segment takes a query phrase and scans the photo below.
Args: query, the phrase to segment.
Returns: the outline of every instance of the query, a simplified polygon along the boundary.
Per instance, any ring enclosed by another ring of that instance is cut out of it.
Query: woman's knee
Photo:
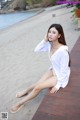
[[[38,92],[42,90],[41,87],[41,85],[37,84],[34,89],[35,92]]]

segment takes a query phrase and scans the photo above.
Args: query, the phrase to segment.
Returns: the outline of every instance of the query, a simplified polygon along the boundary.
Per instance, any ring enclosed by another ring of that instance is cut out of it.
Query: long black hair
[[[62,26],[59,24],[52,24],[49,28],[47,33],[49,33],[49,30],[54,27],[55,27],[55,28],[58,32],[60,34],[60,38],[58,38],[59,43],[64,44],[62,45],[67,45],[65,39],[64,32]],[[69,52],[68,50],[69,58],[69,64],[67,65],[71,66],[71,61]]]
[[[60,43],[64,45],[68,45],[66,43],[64,34],[62,26],[59,24],[53,24],[49,27],[48,31],[49,33],[49,30],[53,27],[55,27],[59,34],[61,35],[59,39],[58,37],[59,44]]]

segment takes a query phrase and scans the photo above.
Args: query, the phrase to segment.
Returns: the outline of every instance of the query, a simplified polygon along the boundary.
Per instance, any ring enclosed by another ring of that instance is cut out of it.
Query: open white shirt
[[[69,61],[68,46],[64,45],[62,46],[55,51],[53,55],[52,53],[52,56],[49,56],[49,58],[51,62],[51,67],[48,69],[53,69],[51,70],[55,71],[56,77],[57,75],[57,81],[58,79],[56,86],[55,87],[59,90],[60,87],[64,88],[68,84],[70,73],[70,67],[68,66],[69,62]],[[34,51],[37,52],[43,52],[48,51],[50,55],[51,44],[48,40],[47,42],[44,40],[42,40],[37,46]]]

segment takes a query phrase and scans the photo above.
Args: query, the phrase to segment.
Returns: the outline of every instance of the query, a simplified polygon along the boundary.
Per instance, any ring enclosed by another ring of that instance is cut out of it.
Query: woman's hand
[[[48,40],[48,36],[49,35],[45,34],[44,39],[47,43]]]
[[[59,90],[57,88],[53,87],[52,87],[50,91],[50,93],[55,93]]]

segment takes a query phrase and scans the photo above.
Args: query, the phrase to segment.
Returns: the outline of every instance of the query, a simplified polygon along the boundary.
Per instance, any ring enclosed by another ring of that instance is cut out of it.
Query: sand
[[[49,68],[50,62],[48,58],[47,53],[39,53],[39,54],[34,52],[34,49],[38,43],[42,40],[44,36],[47,31],[48,27],[53,23],[59,23],[63,26],[67,43],[70,51],[73,47],[80,34],[80,31],[75,30],[76,27],[77,29],[77,24],[74,23],[71,18],[72,14],[70,11],[73,9],[71,8],[67,8],[69,9],[65,8],[67,7],[56,10],[47,10],[27,20],[25,20],[0,31],[0,93],[1,91],[0,98],[0,112],[8,112],[8,119],[11,120],[31,120],[37,109],[46,92],[46,90],[42,91],[35,99],[30,101],[31,102],[26,103],[24,107],[20,111],[15,114],[10,113],[10,109],[12,105],[19,101],[21,98],[18,99],[16,98],[15,97],[16,92],[20,91],[26,88],[40,79],[40,78],[46,71]]]

